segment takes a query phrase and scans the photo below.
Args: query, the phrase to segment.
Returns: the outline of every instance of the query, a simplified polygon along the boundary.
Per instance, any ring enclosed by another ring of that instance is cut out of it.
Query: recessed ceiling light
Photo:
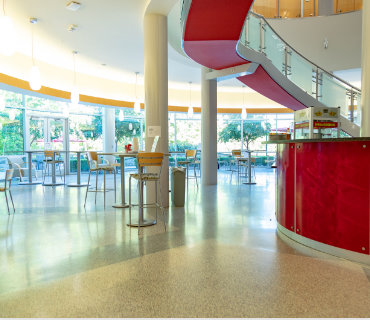
[[[77,11],[81,6],[81,3],[80,3],[76,1],[69,1],[66,5],[66,9],[73,11]]]

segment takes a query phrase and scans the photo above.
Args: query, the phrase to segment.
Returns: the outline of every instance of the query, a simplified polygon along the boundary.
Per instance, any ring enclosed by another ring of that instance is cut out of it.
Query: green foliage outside
[[[244,147],[248,150],[251,143],[255,141],[259,138],[266,136],[270,132],[271,126],[269,123],[265,123],[265,127],[263,127],[261,122],[259,121],[252,122],[248,121],[243,121],[243,143]],[[229,142],[237,142],[241,141],[241,126],[240,122],[229,122],[219,134],[219,141],[226,143]]]
[[[8,153],[18,151],[23,151],[23,116],[22,112],[17,112],[14,120],[9,120],[9,115],[7,111],[2,111],[4,112],[0,112],[0,149],[2,153]]]

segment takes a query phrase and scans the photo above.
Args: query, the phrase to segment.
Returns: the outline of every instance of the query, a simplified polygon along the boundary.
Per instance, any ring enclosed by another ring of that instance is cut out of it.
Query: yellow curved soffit
[[[27,81],[23,80],[0,73],[0,82],[7,85],[30,92],[34,92],[40,94],[68,100],[70,99],[70,92],[52,88],[43,86],[41,88],[39,91],[35,91],[31,90]],[[134,108],[134,102],[110,99],[103,98],[80,94],[80,101],[86,103],[108,106],[119,107]],[[247,113],[261,114],[262,113],[291,113],[292,111],[286,108],[247,108]],[[232,114],[241,113],[241,108],[218,108],[217,111],[219,113],[227,113]],[[189,111],[187,106],[168,106],[168,111],[185,112]],[[199,113],[201,112],[201,108],[197,107],[194,107],[194,112]],[[144,103],[141,103],[141,109],[144,109],[145,107]]]

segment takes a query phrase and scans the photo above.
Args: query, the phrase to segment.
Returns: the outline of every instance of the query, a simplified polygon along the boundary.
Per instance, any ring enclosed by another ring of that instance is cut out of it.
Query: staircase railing
[[[361,101],[361,90],[320,67],[299,53],[281,38],[268,23],[265,18],[255,13],[250,12],[245,21],[239,42],[240,41],[245,47],[264,54],[281,73],[284,76],[304,91],[326,106],[331,107],[341,107],[341,115],[353,122],[360,124],[359,108]],[[248,60],[248,56],[243,58]]]

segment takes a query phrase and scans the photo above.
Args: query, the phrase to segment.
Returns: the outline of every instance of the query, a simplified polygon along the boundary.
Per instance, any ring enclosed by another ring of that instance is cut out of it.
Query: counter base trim
[[[341,258],[365,265],[370,266],[370,255],[358,253],[343,249],[335,247],[312,240],[297,234],[287,229],[278,223],[277,224],[277,230],[279,237],[285,241],[286,237],[294,241],[290,243],[293,248],[297,243],[322,252]]]

